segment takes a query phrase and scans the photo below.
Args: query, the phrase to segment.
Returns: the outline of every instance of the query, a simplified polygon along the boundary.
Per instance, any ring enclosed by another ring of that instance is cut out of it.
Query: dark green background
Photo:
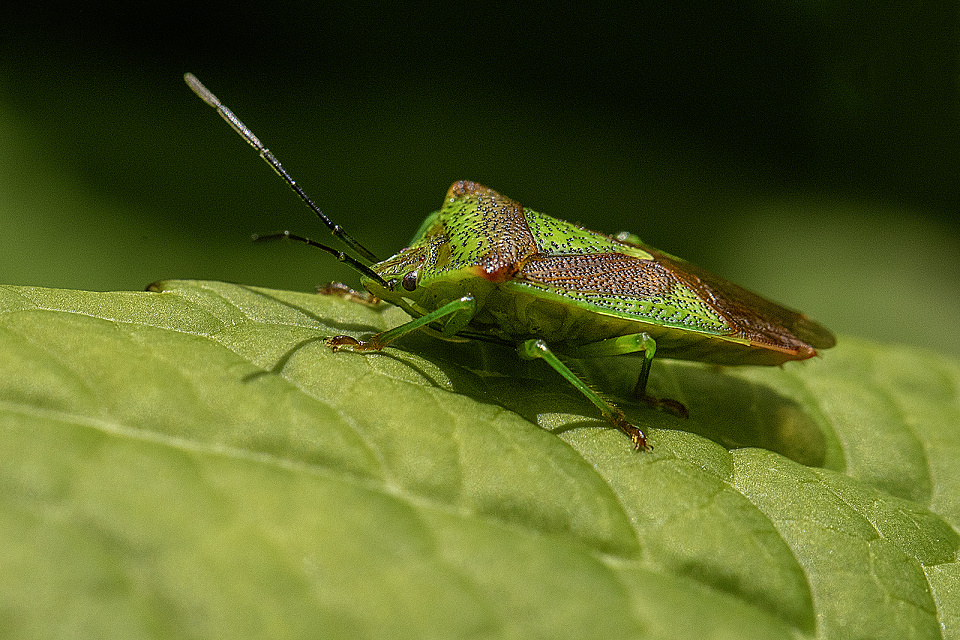
[[[577,13],[537,3],[504,6],[271,3],[250,9],[231,4],[83,6],[5,11],[0,59],[0,282],[104,290],[137,288],[166,277],[215,279],[303,290],[332,279],[357,279],[326,256],[298,246],[250,245],[250,233],[290,229],[323,239],[324,232],[254,153],[182,84],[182,72],[193,71],[248,123],[328,213],[383,257],[402,246],[456,178],[479,180],[537,210],[605,231],[632,230],[649,242],[813,315],[835,330],[959,353],[960,253],[956,215],[960,202],[960,102],[958,98],[958,8],[955,2],[725,2],[634,3],[628,7],[595,4]]]

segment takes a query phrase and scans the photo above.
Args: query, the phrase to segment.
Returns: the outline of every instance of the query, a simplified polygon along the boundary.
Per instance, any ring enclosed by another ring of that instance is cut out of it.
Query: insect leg
[[[528,359],[541,358],[582,393],[600,410],[604,419],[625,433],[632,441],[636,450],[649,450],[645,437],[641,430],[628,422],[620,409],[606,400],[582,380],[554,354],[542,339],[531,339],[525,341],[518,346],[517,351],[521,358]]]
[[[575,358],[587,358],[643,352],[643,359],[639,376],[634,389],[634,395],[640,401],[654,408],[666,411],[682,418],[688,418],[688,412],[685,406],[677,401],[665,398],[661,399],[648,395],[646,391],[650,370],[656,351],[656,341],[646,333],[637,333],[607,339],[569,349],[566,353]]]
[[[448,319],[441,333],[446,337],[452,336],[465,327],[476,312],[476,303],[473,297],[468,295],[448,303],[436,310],[397,327],[377,334],[366,341],[358,340],[350,336],[337,336],[327,340],[327,345],[336,350],[343,348],[356,351],[381,350],[398,338],[424,326],[447,317]]]
[[[334,281],[319,287],[316,290],[316,294],[336,297],[373,308],[379,306],[382,301],[368,292],[364,291],[357,291],[342,283]]]

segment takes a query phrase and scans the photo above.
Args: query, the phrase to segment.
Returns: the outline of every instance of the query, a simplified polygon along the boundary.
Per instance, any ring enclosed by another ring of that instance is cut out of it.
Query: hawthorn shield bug
[[[607,421],[630,437],[635,449],[648,449],[644,433],[625,419],[623,412],[575,374],[563,360],[638,353],[643,359],[634,395],[645,404],[686,418],[687,410],[677,401],[650,397],[645,389],[654,356],[727,365],[779,365],[792,360],[805,360],[836,343],[831,331],[800,313],[787,309],[674,256],[645,245],[633,234],[605,235],[537,212],[470,180],[453,183],[440,209],[426,218],[410,245],[382,262],[322,212],[250,130],[189,72],[184,79],[195,93],[216,110],[255,149],[356,257],[315,241],[285,232],[259,238],[296,240],[323,250],[357,270],[368,294],[401,308],[414,319],[364,340],[339,335],[326,340],[333,350],[379,351],[409,332],[424,328],[443,338],[464,337],[513,344],[522,359],[543,359],[596,406]]]

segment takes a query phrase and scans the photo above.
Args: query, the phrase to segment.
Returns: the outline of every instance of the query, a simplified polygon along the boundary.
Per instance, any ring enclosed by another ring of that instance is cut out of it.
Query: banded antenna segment
[[[372,262],[377,262],[375,255],[325,215],[321,209],[317,206],[287,172],[276,157],[263,145],[250,129],[191,73],[186,73],[183,78],[187,84],[202,100],[215,109],[230,126],[253,147],[257,150],[259,154],[271,167],[293,190],[298,196],[324,223],[330,230],[332,234],[364,258]]]

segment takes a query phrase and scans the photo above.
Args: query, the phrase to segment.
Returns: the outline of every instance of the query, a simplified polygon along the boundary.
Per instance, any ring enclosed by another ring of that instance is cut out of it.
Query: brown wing
[[[816,349],[832,348],[837,342],[829,330],[801,313],[775,303],[690,263],[676,259],[655,249],[644,247],[662,265],[670,270],[676,277],[693,290],[732,325],[737,328],[737,335],[760,344],[790,344],[798,341]]]
[[[781,306],[695,266],[651,248],[642,246],[652,259],[616,253],[551,255],[536,255],[525,261],[516,279],[548,290],[597,313],[647,323],[666,357],[697,360],[722,364],[779,364],[788,360],[801,360],[814,356],[817,348],[830,348],[836,341],[828,330],[800,313]],[[625,331],[621,326],[610,324],[611,335]]]

